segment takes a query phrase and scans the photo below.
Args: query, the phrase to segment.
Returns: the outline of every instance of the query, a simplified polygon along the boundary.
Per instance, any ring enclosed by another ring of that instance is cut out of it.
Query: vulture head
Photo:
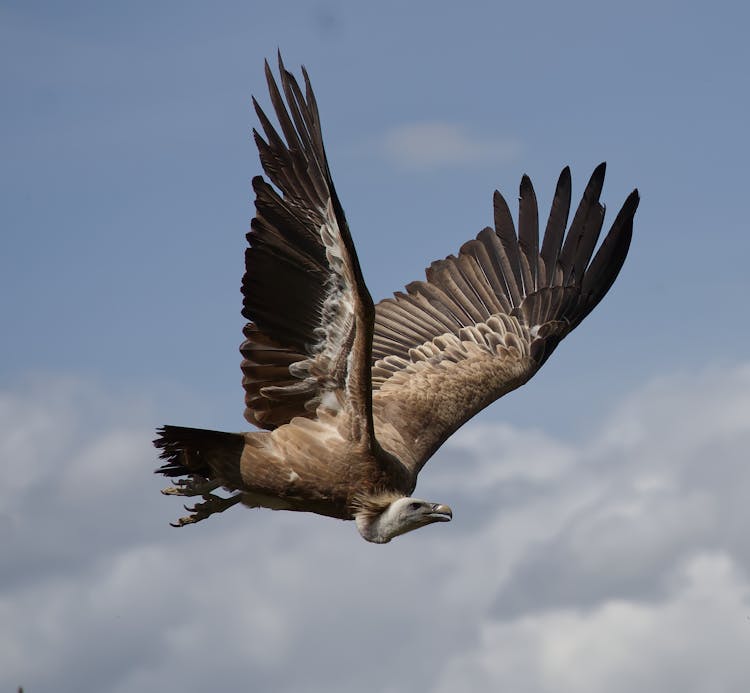
[[[361,507],[355,516],[357,527],[363,538],[374,543],[386,543],[395,537],[435,522],[446,522],[452,520],[452,510],[446,505],[440,504],[409,497],[389,495],[371,498],[361,503]]]

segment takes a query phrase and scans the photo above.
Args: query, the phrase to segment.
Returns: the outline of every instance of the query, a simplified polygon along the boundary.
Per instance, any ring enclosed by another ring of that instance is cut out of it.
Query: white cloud
[[[520,143],[515,139],[492,136],[479,136],[471,133],[462,125],[443,122],[421,122],[396,126],[384,134],[381,141],[381,148],[387,159],[399,167],[407,169],[434,169],[447,166],[457,166],[487,163],[506,163],[517,157],[521,149]]]
[[[673,591],[665,600],[655,603],[632,600],[608,600],[591,609],[552,609],[506,621],[489,621],[482,624],[478,647],[450,660],[441,674],[435,693],[459,690],[485,691],[509,689],[513,690],[588,693],[629,693],[634,690],[696,692],[746,690],[750,677],[742,663],[747,655],[750,597],[746,576],[739,574],[732,559],[724,553],[701,553],[688,560],[677,572]]]
[[[314,516],[235,509],[199,525],[175,531],[166,524],[181,512],[175,499],[161,497],[151,470],[156,462],[147,407],[72,382],[42,383],[0,395],[0,454],[6,483],[0,491],[0,546],[0,689],[116,692],[245,689],[284,691],[371,691],[524,690],[530,693],[652,690],[741,692],[750,686],[745,654],[750,646],[750,550],[747,543],[750,427],[750,367],[737,367],[666,379],[636,391],[584,440],[560,442],[540,432],[486,425],[465,427],[424,471],[419,495],[452,504],[454,523],[433,526],[380,547],[362,542],[352,525]]]

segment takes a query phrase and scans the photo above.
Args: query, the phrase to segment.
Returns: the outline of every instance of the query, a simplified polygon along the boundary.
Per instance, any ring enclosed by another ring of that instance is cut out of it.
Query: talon
[[[169,522],[170,526],[175,527],[181,527],[198,521],[196,517],[192,516],[186,516],[178,519],[177,522]]]
[[[184,505],[184,509],[191,514],[178,519],[176,523],[170,523],[171,526],[178,527],[197,522],[206,518],[215,513],[223,511],[240,502],[242,497],[239,493],[229,497],[225,498],[209,493],[205,493],[202,497],[204,502],[198,503],[192,506]],[[184,493],[180,495],[189,495]]]

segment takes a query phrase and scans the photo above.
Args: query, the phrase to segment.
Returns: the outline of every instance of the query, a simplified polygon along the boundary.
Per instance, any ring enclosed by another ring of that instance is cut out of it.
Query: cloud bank
[[[151,441],[153,424],[142,402],[124,401],[74,381],[38,384],[0,394],[0,452],[4,482],[0,491],[0,689],[115,692],[224,690],[426,692],[519,690],[540,693],[652,690],[662,692],[749,691],[750,577],[749,525],[750,367],[740,366],[661,380],[635,392],[582,440],[560,441],[539,432],[500,425],[467,426],[426,466],[418,494],[454,506],[454,522],[421,530],[381,547],[363,543],[352,525],[313,516],[236,509],[200,525],[176,530],[166,525],[181,512],[176,500],[159,496]]]

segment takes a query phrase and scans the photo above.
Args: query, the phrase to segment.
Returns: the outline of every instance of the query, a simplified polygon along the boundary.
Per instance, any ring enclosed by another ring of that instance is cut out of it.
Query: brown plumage
[[[485,228],[455,255],[432,263],[423,279],[374,306],[364,281],[344,213],[335,191],[324,149],[316,101],[303,67],[304,93],[279,57],[281,91],[266,63],[266,78],[280,133],[254,101],[263,134],[254,133],[266,179],[255,177],[256,211],[249,234],[243,290],[243,316],[248,320],[241,349],[246,420],[265,431],[226,433],[171,426],[162,427],[155,443],[166,463],[156,471],[177,480],[166,494],[203,497],[177,525],[198,521],[240,502],[248,506],[313,512],[343,519],[355,519],[363,538],[379,543],[432,522],[450,520],[452,511],[446,506],[411,498],[419,471],[441,444],[474,414],[532,377],[560,342],[598,304],[613,283],[627,255],[638,198],[637,190],[630,194],[595,254],[605,213],[599,201],[606,165],[596,167],[566,233],[571,200],[571,177],[566,167],[560,175],[540,249],[537,201],[530,179],[523,175],[520,188],[518,235],[505,199],[496,191],[493,199],[495,228]],[[222,487],[229,496],[213,493]]]

